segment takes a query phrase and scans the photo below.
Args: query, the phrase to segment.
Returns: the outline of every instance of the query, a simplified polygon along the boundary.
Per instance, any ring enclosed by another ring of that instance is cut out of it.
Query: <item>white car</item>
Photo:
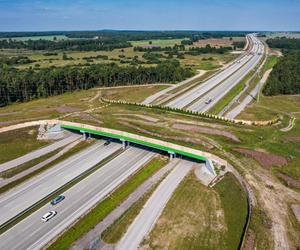
[[[43,215],[42,217],[42,221],[46,222],[55,216],[57,213],[56,211],[49,211],[49,212]]]
[[[208,104],[212,102],[212,98],[208,98],[205,102],[205,104]]]

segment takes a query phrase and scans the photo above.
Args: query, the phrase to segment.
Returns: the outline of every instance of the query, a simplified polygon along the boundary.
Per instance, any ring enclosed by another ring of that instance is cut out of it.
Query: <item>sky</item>
[[[129,30],[243,30],[300,31],[300,0],[146,0],[46,0],[42,1],[34,0],[0,0],[0,31],[35,31],[80,30],[97,30],[106,29]]]

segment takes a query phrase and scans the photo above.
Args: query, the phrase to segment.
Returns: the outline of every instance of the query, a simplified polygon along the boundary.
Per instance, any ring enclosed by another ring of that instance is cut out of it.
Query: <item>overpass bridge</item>
[[[197,160],[205,163],[206,168],[211,175],[216,176],[214,164],[227,165],[227,162],[216,156],[209,153],[194,149],[172,143],[160,140],[138,135],[122,131],[89,125],[79,123],[64,121],[57,121],[58,126],[59,126],[63,129],[74,131],[83,134],[84,138],[88,138],[94,135],[100,136],[106,138],[110,138],[120,140],[123,144],[124,149],[128,144],[132,143],[153,149],[158,150],[169,153],[171,159],[178,156],[182,156]]]

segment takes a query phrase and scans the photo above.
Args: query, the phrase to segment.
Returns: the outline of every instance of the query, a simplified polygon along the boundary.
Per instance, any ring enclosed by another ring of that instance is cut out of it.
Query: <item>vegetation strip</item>
[[[222,121],[237,124],[246,125],[265,126],[269,126],[274,124],[278,122],[281,118],[277,117],[271,120],[263,121],[254,121],[244,120],[232,119],[225,117],[207,113],[205,112],[199,112],[188,110],[184,110],[179,108],[167,107],[169,106],[155,105],[149,104],[135,103],[123,101],[107,100],[109,99],[102,98],[102,101],[108,103],[123,105],[128,105],[147,108],[154,109],[164,110],[166,111],[173,112],[190,115],[208,118]]]
[[[124,150],[120,149],[100,162],[96,165],[83,173],[76,177],[72,180],[56,190],[45,197],[36,203],[29,207],[19,214],[0,226],[0,234],[1,234],[6,231],[13,226],[31,214],[36,211],[47,203],[51,200],[57,196],[70,188],[75,185],[79,182],[93,173],[100,168],[123,152]]]
[[[55,242],[47,248],[51,250],[58,249],[68,249],[74,241],[78,239],[94,227],[98,223],[102,220],[114,209],[124,200],[140,185],[152,175],[161,168],[163,164],[159,163],[153,164],[152,160],[151,162],[136,173],[122,185],[113,192],[113,193],[103,200],[100,203],[68,230],[61,235]]]

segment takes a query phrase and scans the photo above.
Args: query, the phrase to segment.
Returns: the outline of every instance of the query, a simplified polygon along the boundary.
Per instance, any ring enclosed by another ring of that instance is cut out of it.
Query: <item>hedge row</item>
[[[185,110],[178,108],[160,105],[146,104],[139,103],[133,102],[129,102],[121,100],[110,100],[102,97],[101,99],[103,102],[115,104],[129,105],[147,108],[153,108],[168,111],[184,114],[198,116],[213,119],[227,122],[236,124],[247,125],[263,126],[272,125],[278,122],[281,118],[277,117],[275,119],[264,121],[254,121],[244,120],[232,119],[222,116],[220,116],[204,112],[200,112],[189,110]]]

